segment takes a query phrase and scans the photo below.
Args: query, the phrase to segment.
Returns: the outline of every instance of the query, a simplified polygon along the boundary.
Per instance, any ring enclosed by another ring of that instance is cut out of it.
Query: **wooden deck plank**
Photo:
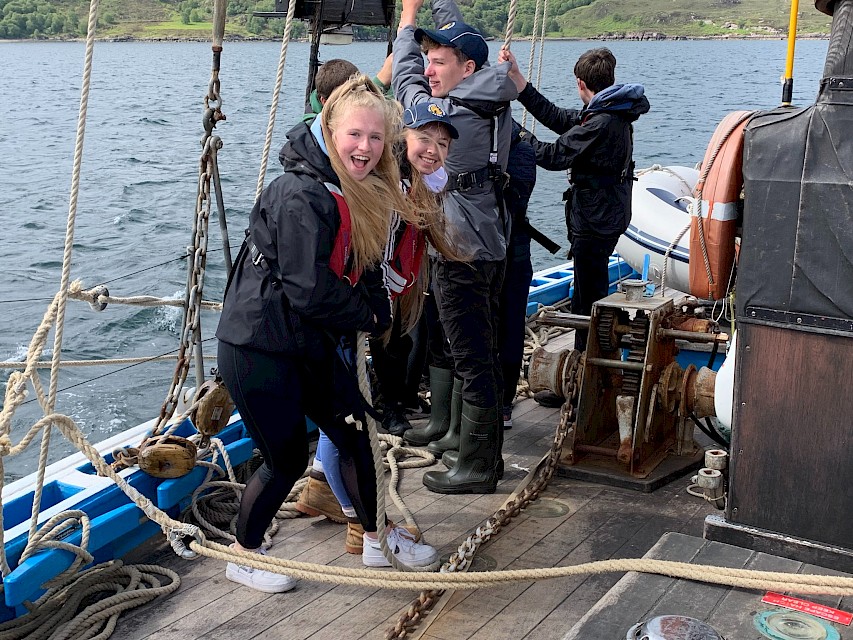
[[[584,616],[575,625],[563,638],[563,640],[587,640],[593,638],[618,638],[625,635],[627,631],[637,620],[642,619],[676,581],[670,577],[632,573],[627,574]],[[700,549],[703,541],[685,536],[667,534],[649,551],[648,557],[666,557],[688,562]],[[635,588],[642,580],[642,588]],[[633,594],[630,598],[625,595],[629,593]]]
[[[753,628],[748,635],[746,630],[750,629],[754,617],[757,612],[772,607],[761,603],[763,592],[753,590],[737,589],[730,589],[725,595],[719,606],[705,620],[724,637],[736,637],[745,640],[764,640],[764,636]],[[759,552],[753,553],[745,568],[756,570],[797,572],[802,565],[800,562]]]
[[[580,575],[546,582],[538,582],[526,585],[524,591],[512,599],[506,607],[472,636],[472,640],[507,640],[524,637],[568,597],[583,586],[589,575]],[[625,535],[647,519],[647,514],[623,514],[614,502],[611,516],[560,560],[558,566],[574,565],[609,556],[622,545]],[[543,541],[534,548],[539,553],[525,554],[523,559],[512,564],[509,568],[518,568],[518,565],[532,563],[548,566],[549,560],[559,553],[559,548],[550,549]],[[555,537],[559,537],[562,531],[558,529]]]
[[[723,636],[743,640],[760,640],[764,637],[754,629],[753,618],[757,612],[776,609],[761,602],[763,591],[739,589],[681,579],[677,580],[651,575],[629,573],[564,636],[564,640],[605,637],[623,637],[632,625],[655,616],[666,614],[684,615],[704,620]],[[646,556],[694,563],[765,570],[799,572],[817,572],[817,567],[806,567],[797,562],[733,546],[669,532]],[[822,601],[822,597],[818,596],[809,600]]]
[[[705,503],[699,503],[685,507],[683,489],[686,485],[686,481],[679,481],[654,493],[669,492],[671,496],[669,500],[664,506],[656,508],[654,514],[610,557],[621,558],[641,557],[653,547],[664,533],[678,528],[680,523],[691,517],[690,508],[706,509]],[[532,638],[545,638],[560,637],[585,614],[619,581],[621,574],[602,574],[588,577],[582,588],[569,596],[526,637]],[[639,505],[645,504],[645,499],[634,492],[630,492]],[[637,505],[626,505],[626,508],[637,509]]]

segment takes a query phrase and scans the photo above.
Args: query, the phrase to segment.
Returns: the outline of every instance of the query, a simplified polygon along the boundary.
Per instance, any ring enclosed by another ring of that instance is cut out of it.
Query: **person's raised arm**
[[[579,115],[580,111],[572,109],[566,109],[558,107],[552,103],[540,93],[526,80],[521,72],[514,54],[505,48],[499,52],[498,62],[509,62],[511,66],[508,76],[512,79],[520,93],[518,99],[534,118],[557,134],[563,134],[579,122]]]
[[[465,22],[462,14],[454,0],[432,0],[431,6],[434,23],[436,27],[440,27],[451,22]]]
[[[583,126],[575,126],[558,138],[555,142],[549,143],[541,142],[532,135],[528,133],[524,135],[524,139],[532,145],[536,154],[536,165],[549,170],[565,170],[572,167],[577,157],[582,154],[597,140],[600,135],[599,131]]]
[[[418,102],[429,99],[430,95],[428,80],[424,74],[425,70],[423,56],[419,45],[414,38],[416,16],[424,0],[403,0],[398,34],[393,46],[392,81],[394,96],[404,107],[408,107]]]
[[[375,76],[374,81],[386,97],[394,97],[391,93],[392,65],[392,56],[390,53],[384,61],[382,66]]]

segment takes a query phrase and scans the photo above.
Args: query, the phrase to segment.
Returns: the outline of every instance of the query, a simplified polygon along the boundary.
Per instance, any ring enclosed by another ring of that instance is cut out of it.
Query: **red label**
[[[768,591],[762,599],[762,602],[806,613],[826,620],[844,625],[849,626],[853,620],[853,614],[826,606],[804,600]]]

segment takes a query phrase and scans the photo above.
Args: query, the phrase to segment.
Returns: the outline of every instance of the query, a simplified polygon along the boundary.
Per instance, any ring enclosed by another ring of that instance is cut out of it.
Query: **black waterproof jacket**
[[[537,120],[560,136],[554,143],[544,143],[532,137],[531,142],[536,152],[538,166],[550,170],[571,170],[572,202],[566,221],[570,225],[569,236],[610,238],[617,237],[626,230],[631,219],[631,194],[633,178],[633,132],[632,123],[649,110],[649,103],[639,85],[616,85],[602,91],[582,110],[559,108],[542,95],[529,83],[519,96],[519,100]]]
[[[217,338],[233,345],[286,354],[322,357],[341,335],[361,330],[373,331],[390,325],[390,303],[379,267],[366,271],[354,288],[330,269],[330,256],[341,222],[335,199],[322,182],[340,186],[328,160],[306,123],[300,123],[287,134],[288,141],[278,156],[286,172],[265,188],[250,214],[247,243],[253,243],[264,259],[254,259],[250,251],[243,250],[235,265],[226,291],[221,318],[216,334]]]

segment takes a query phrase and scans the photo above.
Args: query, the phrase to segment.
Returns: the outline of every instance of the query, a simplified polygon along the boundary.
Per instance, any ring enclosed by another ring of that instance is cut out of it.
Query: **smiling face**
[[[447,155],[451,139],[447,130],[443,125],[436,123],[429,123],[417,129],[405,129],[405,138],[407,150],[407,158],[411,165],[423,175],[430,175],[443,165]]]
[[[341,114],[332,133],[333,142],[343,166],[353,179],[361,181],[375,168],[383,153],[385,137],[385,124],[383,112],[379,108],[361,107],[353,107]]]
[[[445,97],[464,79],[474,73],[475,63],[471,60],[461,62],[454,49],[447,46],[437,46],[429,50],[426,55],[428,63],[425,73],[428,80],[432,97]]]

